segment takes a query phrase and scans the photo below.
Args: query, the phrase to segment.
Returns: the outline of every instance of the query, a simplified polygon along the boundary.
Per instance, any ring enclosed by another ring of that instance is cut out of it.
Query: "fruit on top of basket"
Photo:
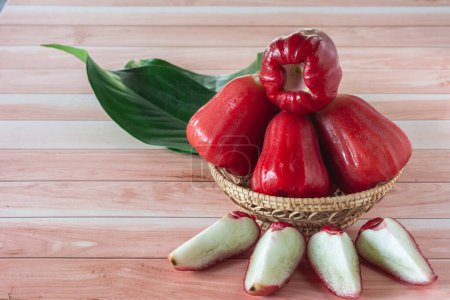
[[[287,36],[276,39],[265,50],[259,75],[249,75],[237,78],[230,82],[205,105],[196,112],[188,123],[186,132],[188,140],[204,159],[216,166],[224,168],[233,175],[240,176],[252,175],[251,184],[254,191],[273,196],[302,197],[321,197],[333,194],[333,185],[346,194],[360,192],[373,188],[394,178],[408,162],[412,152],[412,146],[405,133],[395,124],[359,97],[337,93],[342,75],[336,48],[331,39],[322,31],[314,29],[305,29]],[[292,117],[289,113],[296,115],[299,119]],[[312,125],[308,118],[314,119]],[[321,151],[317,145],[318,138]]]
[[[197,111],[191,118],[187,126],[186,133],[189,142],[205,160],[217,166],[225,168],[232,174],[242,176],[251,173],[257,161],[263,141],[264,133],[267,125],[279,109],[267,99],[264,89],[257,75],[246,75],[232,80],[226,85],[206,104]]]
[[[427,285],[437,280],[437,277],[428,261],[423,255],[413,237],[404,226],[394,219],[388,218],[375,218],[364,224],[361,228],[355,243],[358,252],[362,258],[371,264],[383,270],[399,280],[407,283],[419,285]]]
[[[394,123],[377,111],[365,101],[358,97],[350,95],[341,94],[328,106],[323,110],[315,114],[315,123],[324,154],[325,159],[333,180],[341,191],[348,193],[359,192],[373,187],[378,183],[387,181],[396,175],[407,163],[412,153],[412,146],[406,134]]]
[[[205,269],[221,261],[244,252],[252,247],[258,239],[260,234],[260,229],[256,222],[254,217],[244,212],[239,211],[235,211],[229,213],[219,220],[177,248],[167,257],[175,269],[182,271],[188,271]]]
[[[338,296],[346,298],[358,298],[362,291],[362,284],[358,256],[354,245],[350,237],[341,228],[330,226],[326,226],[317,233],[312,235],[307,245],[307,256],[311,265],[316,273],[329,290],[329,291]]]
[[[290,224],[285,222],[274,222],[262,236],[258,242],[250,258],[244,281],[244,288],[245,292],[251,295],[259,296],[271,294],[277,291],[288,282],[302,258],[305,250],[305,240],[302,234],[294,227]]]
[[[323,32],[317,29],[304,29],[285,37],[280,37],[269,44],[263,55],[260,77],[270,100],[277,104],[280,108],[300,115],[321,110],[333,100],[337,94],[342,75],[337,50],[331,38]]]
[[[269,195],[295,197],[319,197],[326,196],[329,191],[329,176],[321,155],[318,139],[313,124],[308,116],[298,116],[289,112],[283,111],[276,115],[268,125],[264,139],[263,149],[251,178],[251,186],[254,191]]]

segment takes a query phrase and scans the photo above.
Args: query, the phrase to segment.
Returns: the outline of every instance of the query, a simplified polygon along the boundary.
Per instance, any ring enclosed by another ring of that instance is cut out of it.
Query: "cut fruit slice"
[[[303,256],[305,249],[305,240],[302,234],[294,227],[291,224],[283,222],[274,222],[261,238],[257,244],[251,256],[244,281],[244,289],[247,294],[258,296],[267,295],[275,292],[288,282]]]
[[[375,218],[364,224],[361,228],[355,243],[358,252],[366,261],[390,274],[400,280],[411,284],[422,285],[430,284],[436,280],[437,276],[426,259],[421,252],[417,244],[412,236],[404,226],[394,219],[388,218]]]
[[[198,234],[180,246],[171,253],[168,258],[176,270],[188,271],[205,269],[218,262],[246,251],[255,244],[260,234],[260,230],[255,220],[255,218],[244,212],[239,211],[235,211],[229,213],[221,219]]]
[[[347,298],[358,298],[362,291],[362,284],[361,280],[360,269],[357,252],[351,239],[341,228],[330,226],[326,226],[310,238],[307,248],[307,256],[314,270],[329,290],[334,294],[340,297]]]

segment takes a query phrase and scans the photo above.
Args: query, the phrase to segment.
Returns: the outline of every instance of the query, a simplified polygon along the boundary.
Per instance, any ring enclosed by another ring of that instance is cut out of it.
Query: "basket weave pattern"
[[[214,179],[222,190],[239,206],[245,210],[253,214],[261,221],[264,230],[274,221],[283,221],[291,223],[295,226],[304,234],[308,236],[316,232],[322,227],[326,225],[334,225],[342,228],[346,228],[356,222],[362,214],[368,211],[383,198],[386,193],[393,187],[401,175],[402,171],[389,181],[379,185],[371,189],[357,193],[345,195],[343,194],[334,196],[318,198],[292,198],[271,196],[254,192],[249,187],[249,177],[236,177],[230,174],[223,169],[209,164],[210,171]]]

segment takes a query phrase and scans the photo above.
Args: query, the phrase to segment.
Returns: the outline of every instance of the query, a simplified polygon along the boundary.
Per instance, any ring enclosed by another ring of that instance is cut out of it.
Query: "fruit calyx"
[[[247,217],[252,219],[254,220],[257,218],[253,215],[251,215],[245,212],[239,211],[233,211],[229,213],[230,216],[236,219],[241,219],[239,218]]]
[[[321,230],[333,235],[340,235],[344,232],[342,228],[336,226],[330,225],[326,225],[328,226],[324,226]]]
[[[371,229],[372,230],[378,230],[382,228],[378,226],[384,221],[384,219],[380,217],[376,217],[368,221],[360,228],[359,233],[360,233],[363,231]]]
[[[288,227],[295,227],[291,224],[286,222],[280,221],[279,222],[275,222],[270,225],[269,229],[272,231],[280,231]]]

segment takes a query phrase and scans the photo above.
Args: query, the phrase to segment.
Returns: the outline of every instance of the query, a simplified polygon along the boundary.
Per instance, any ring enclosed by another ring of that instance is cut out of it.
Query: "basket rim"
[[[240,193],[246,194],[255,200],[255,198],[267,201],[284,202],[288,202],[292,204],[303,206],[303,205],[318,204],[335,204],[338,202],[354,201],[362,198],[371,197],[376,194],[390,189],[398,180],[404,169],[403,167],[393,178],[370,189],[355,193],[332,196],[309,198],[283,197],[268,195],[252,191],[252,190],[235,183],[226,176],[233,176],[225,171],[223,168],[215,166],[214,164],[208,163],[210,171],[215,181],[222,181],[227,186],[236,190]]]

